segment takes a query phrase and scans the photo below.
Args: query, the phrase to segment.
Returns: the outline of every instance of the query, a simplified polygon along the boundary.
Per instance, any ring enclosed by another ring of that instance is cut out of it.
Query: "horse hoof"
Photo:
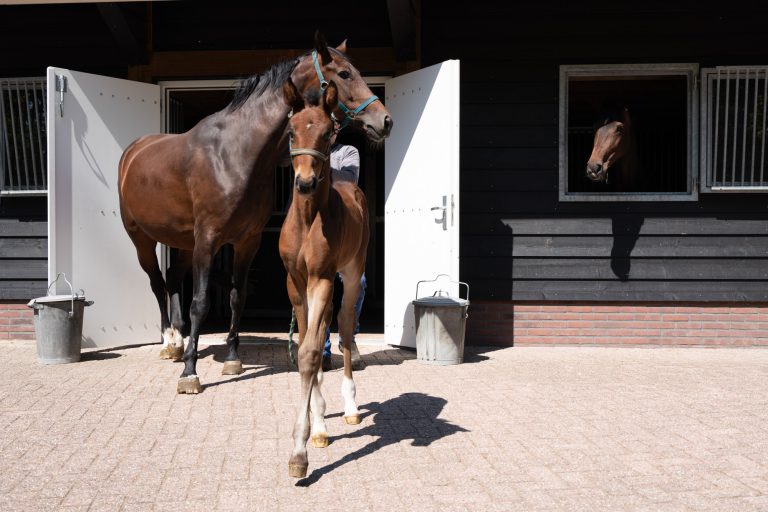
[[[192,376],[190,377],[181,377],[178,382],[177,387],[177,394],[197,394],[203,391],[198,376]]]
[[[329,444],[329,440],[327,434],[323,433],[318,433],[320,434],[313,435],[311,438],[312,443],[315,448],[326,448]]]
[[[222,375],[238,375],[244,372],[242,365],[242,363],[239,359],[234,361],[225,361],[222,371]]]
[[[289,463],[289,476],[295,478],[305,478],[307,474],[308,464],[293,464]]]
[[[167,360],[172,360],[177,361],[181,359],[183,355],[183,347],[169,345],[162,348],[159,355],[160,359]]]
[[[354,414],[356,415],[344,416],[345,423],[349,425],[357,425],[361,423],[361,418],[359,414]]]

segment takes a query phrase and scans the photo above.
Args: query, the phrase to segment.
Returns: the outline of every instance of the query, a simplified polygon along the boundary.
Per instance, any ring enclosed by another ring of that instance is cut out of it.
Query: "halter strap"
[[[291,148],[290,151],[290,155],[292,158],[296,156],[303,155],[307,155],[312,156],[323,161],[327,161],[329,157],[327,154],[321,152],[311,148]]]
[[[380,100],[377,95],[373,95],[353,110],[351,110],[343,104],[340,100],[337,104],[344,114],[344,119],[340,122],[336,117],[334,113],[330,115],[335,123],[339,123],[340,126],[337,131],[340,131],[350,124],[349,123],[355,119],[357,115],[363,111],[368,106],[375,101]],[[316,50],[312,50],[313,63],[320,83],[321,92],[327,88],[329,84],[325,79],[318,60],[318,55]]]

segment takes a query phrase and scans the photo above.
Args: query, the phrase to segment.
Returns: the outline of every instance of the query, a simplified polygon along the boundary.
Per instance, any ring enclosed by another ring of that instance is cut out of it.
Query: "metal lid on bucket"
[[[55,280],[48,286],[48,293],[50,293],[51,289],[61,276],[68,285],[69,285],[71,293],[70,294],[48,295],[30,300],[27,306],[34,309],[40,309],[41,305],[36,307],[36,305],[60,302],[71,302],[70,316],[73,316],[74,306],[74,301],[85,301],[85,306],[89,306],[93,304],[93,301],[86,301],[83,290],[74,291],[73,287],[62,271],[57,276]]]
[[[465,307],[469,305],[469,288],[467,283],[456,281],[451,281],[447,274],[439,274],[434,280],[422,280],[417,283],[416,292],[416,299],[411,303],[418,306],[439,307]],[[452,284],[464,285],[466,288],[466,299],[450,296],[447,291],[440,289],[436,290],[433,295],[419,298],[419,287],[422,283],[435,282],[439,281],[441,277],[449,278],[442,281]]]
[[[469,300],[446,296],[440,296],[436,295],[436,296],[423,297],[412,301],[414,305],[436,307],[464,307],[469,305]]]

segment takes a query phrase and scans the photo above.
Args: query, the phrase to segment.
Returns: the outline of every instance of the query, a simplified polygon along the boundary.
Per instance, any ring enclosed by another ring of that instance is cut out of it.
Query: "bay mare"
[[[290,109],[283,99],[283,83],[289,78],[302,94],[319,89],[325,80],[334,80],[338,87],[338,98],[348,109],[363,108],[351,121],[351,126],[364,132],[372,143],[380,143],[390,134],[392,119],[380,101],[370,101],[374,97],[359,72],[346,56],[346,41],[336,48],[329,48],[323,36],[316,32],[314,51],[297,58],[277,64],[261,74],[253,76],[243,82],[226,108],[202,120],[187,133],[148,135],[137,140],[124,151],[119,166],[119,197],[123,224],[136,249],[140,265],[149,276],[151,287],[159,305],[161,320],[162,358],[183,358],[185,365],[176,388],[178,393],[197,393],[203,390],[196,372],[198,340],[201,325],[209,310],[208,287],[212,259],[222,245],[229,243],[235,248],[230,302],[232,315],[223,374],[237,374],[243,371],[238,351],[240,318],[245,299],[248,269],[261,241],[262,233],[272,211],[273,169],[288,151],[287,116]],[[183,339],[186,329],[181,312],[179,292],[182,278],[191,266],[193,286],[188,343],[182,355]],[[155,253],[157,242],[179,249],[179,258],[167,273],[168,283],[163,279]],[[333,112],[340,120],[346,116],[338,106]],[[170,298],[170,318],[166,302],[166,293]]]

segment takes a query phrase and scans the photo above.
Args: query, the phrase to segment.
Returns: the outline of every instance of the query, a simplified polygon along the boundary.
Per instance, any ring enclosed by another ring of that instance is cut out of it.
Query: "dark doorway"
[[[248,294],[241,325],[241,330],[281,331],[288,330],[291,308],[287,295],[285,282],[286,274],[278,252],[279,233],[290,201],[292,174],[290,167],[277,167],[275,173],[273,214],[263,234],[261,247],[254,259],[249,272]],[[383,328],[384,270],[384,197],[384,150],[370,147],[363,134],[347,129],[339,135],[338,142],[355,146],[360,151],[361,165],[359,185],[365,193],[369,203],[371,234],[366,272],[367,290],[360,320],[361,332],[381,332]],[[225,107],[231,99],[232,89],[188,88],[166,90],[167,107],[166,124],[168,133],[181,133],[190,129],[203,118]],[[228,329],[230,317],[229,296],[233,251],[231,246],[226,245],[218,252],[212,271],[210,292],[211,308],[204,326],[205,331],[222,331]],[[191,301],[192,280],[188,275],[185,281],[183,294],[186,315]],[[341,286],[335,286],[334,311],[337,311],[341,297]],[[370,87],[380,98],[384,97],[383,87]],[[336,330],[335,319],[331,329]]]

